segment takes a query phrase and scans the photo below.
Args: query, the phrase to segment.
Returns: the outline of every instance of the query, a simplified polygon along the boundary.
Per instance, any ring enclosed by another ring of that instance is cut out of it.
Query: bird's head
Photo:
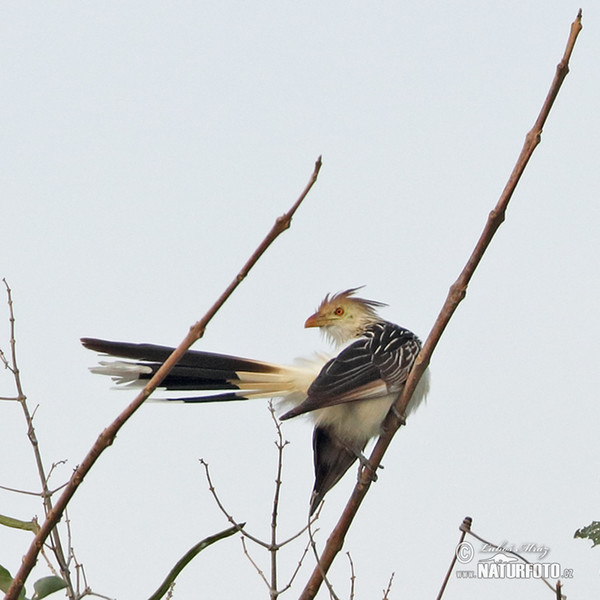
[[[332,295],[327,295],[321,303],[316,312],[306,320],[305,327],[319,327],[324,334],[338,346],[350,340],[361,336],[364,332],[366,325],[380,320],[376,312],[376,308],[387,306],[383,303],[353,296],[360,288],[354,288]]]

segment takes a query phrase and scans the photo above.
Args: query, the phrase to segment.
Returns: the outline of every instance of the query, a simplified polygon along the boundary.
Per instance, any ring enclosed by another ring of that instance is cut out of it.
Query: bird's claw
[[[378,477],[376,471],[372,466],[368,459],[361,453],[357,451],[357,455],[360,465],[358,474],[358,478],[360,481],[360,477],[362,469],[365,468],[369,473],[372,482],[378,481]],[[383,468],[383,466],[379,464],[378,468]]]
[[[395,405],[392,405],[391,409],[393,413],[400,422],[402,426],[406,426],[406,420],[404,415],[399,412]]]

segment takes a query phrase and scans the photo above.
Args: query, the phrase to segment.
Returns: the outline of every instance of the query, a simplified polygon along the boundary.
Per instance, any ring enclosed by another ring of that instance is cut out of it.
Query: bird
[[[304,323],[305,328],[319,328],[338,353],[333,356],[318,354],[310,358],[300,359],[293,365],[283,365],[235,356],[189,349],[160,385],[166,391],[185,395],[162,399],[190,403],[199,403],[247,400],[261,398],[278,398],[282,422],[301,415],[311,416],[314,423],[312,442],[315,479],[309,505],[309,516],[313,515],[327,493],[342,477],[357,460],[369,467],[363,452],[369,440],[380,435],[383,421],[403,388],[421,346],[419,338],[409,330],[381,318],[377,311],[387,305],[381,302],[362,298],[356,295],[361,286],[325,296],[315,312]],[[109,341],[95,338],[81,338],[83,347],[121,360],[110,362],[102,361],[90,369],[94,373],[110,376],[118,386],[144,386],[172,352],[173,348],[152,344]],[[425,371],[402,418],[414,412],[429,392],[429,370]]]

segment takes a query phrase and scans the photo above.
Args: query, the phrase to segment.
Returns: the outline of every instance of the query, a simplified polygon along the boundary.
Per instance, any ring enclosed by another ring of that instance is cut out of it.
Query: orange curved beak
[[[319,327],[322,325],[322,321],[320,317],[319,313],[316,313],[312,315],[305,321],[304,327],[307,328]]]

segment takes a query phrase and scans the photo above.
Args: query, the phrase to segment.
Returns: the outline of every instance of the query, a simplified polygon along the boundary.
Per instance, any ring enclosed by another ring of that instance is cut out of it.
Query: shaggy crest
[[[377,318],[377,314],[376,309],[389,306],[385,303],[354,296],[357,292],[366,286],[360,286],[358,287],[352,288],[333,294],[334,295],[327,294],[318,307],[317,312],[321,312],[328,304],[342,303],[346,301],[362,306],[366,314],[373,318]]]

